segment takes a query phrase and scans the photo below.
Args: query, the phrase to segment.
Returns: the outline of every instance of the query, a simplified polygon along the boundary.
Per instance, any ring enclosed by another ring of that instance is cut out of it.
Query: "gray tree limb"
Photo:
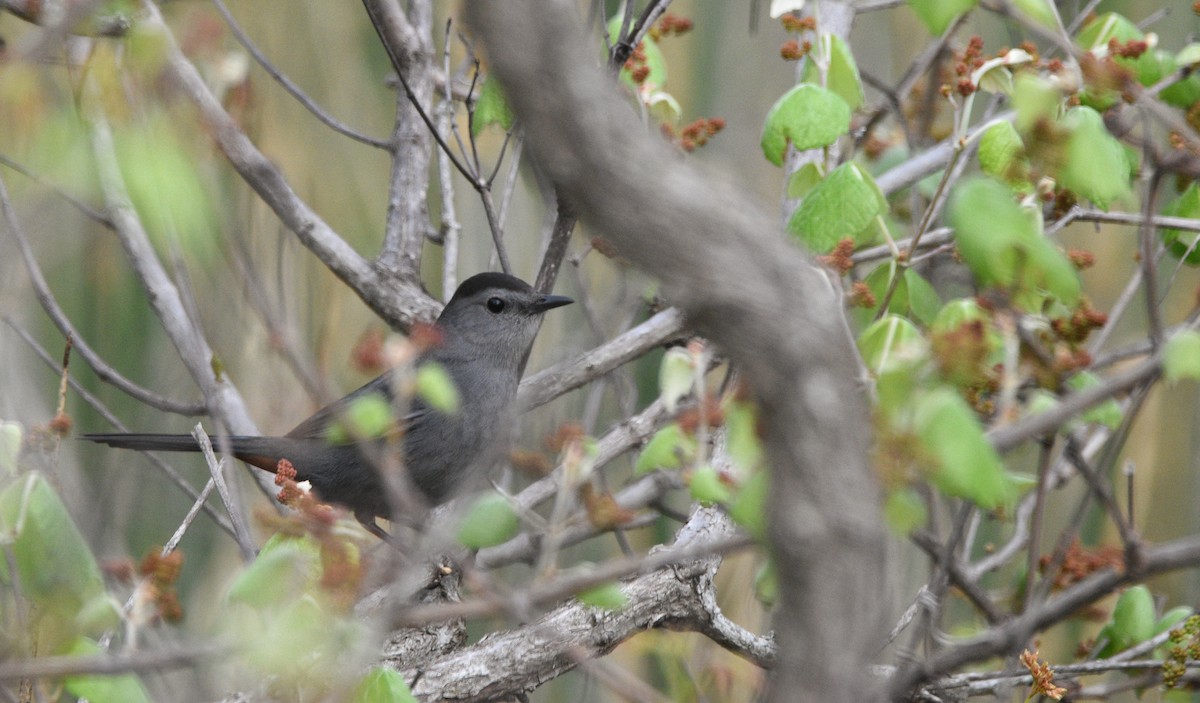
[[[743,371],[762,407],[773,485],[770,506],[770,537],[779,570],[781,598],[776,630],[780,663],[773,682],[773,700],[793,700],[798,691],[811,700],[862,701],[879,697],[878,683],[863,674],[883,633],[884,531],[879,521],[878,494],[865,454],[869,429],[864,395],[857,383],[853,350],[841,321],[835,295],[825,278],[785,241],[776,223],[727,181],[701,171],[647,131],[597,64],[572,9],[564,4],[513,0],[464,4],[466,19],[481,40],[519,119],[527,126],[529,152],[560,192],[634,264],[659,276],[665,293],[697,331],[717,343]]]

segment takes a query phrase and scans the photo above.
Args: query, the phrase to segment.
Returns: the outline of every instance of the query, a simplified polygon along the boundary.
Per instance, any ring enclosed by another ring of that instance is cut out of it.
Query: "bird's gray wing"
[[[360,398],[374,394],[380,396],[391,405],[394,399],[389,374],[385,373],[344,397],[320,409],[311,416],[300,423],[284,436],[291,438],[314,439],[326,439],[329,427],[337,421],[352,403]],[[407,431],[421,424],[423,418],[428,415],[429,409],[420,399],[414,398],[411,402],[411,409],[398,419],[403,424]]]

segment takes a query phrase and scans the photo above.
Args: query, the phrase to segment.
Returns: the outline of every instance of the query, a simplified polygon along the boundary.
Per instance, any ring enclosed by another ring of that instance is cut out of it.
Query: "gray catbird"
[[[569,297],[540,294],[519,278],[499,273],[480,273],[462,282],[436,322],[442,339],[416,362],[435,361],[446,370],[459,392],[460,404],[456,414],[442,414],[415,397],[404,419],[403,456],[410,480],[432,505],[445,502],[485,465],[507,427],[510,408],[544,312],[573,302]],[[384,440],[373,440],[374,446],[329,441],[328,430],[352,401],[371,393],[393,401],[391,377],[386,373],[347,396],[323,408],[282,437],[231,436],[229,441],[234,457],[273,473],[280,459],[288,459],[297,471],[296,481],[308,481],[320,499],[347,507],[372,533],[383,535],[374,518],[391,517],[387,492],[372,460]],[[82,438],[120,448],[169,451],[200,451],[196,440],[189,435],[137,434],[85,434]]]

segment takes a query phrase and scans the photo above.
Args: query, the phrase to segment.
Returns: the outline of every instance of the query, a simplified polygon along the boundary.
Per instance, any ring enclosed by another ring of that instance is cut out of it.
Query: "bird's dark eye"
[[[503,311],[506,305],[504,300],[498,297],[491,297],[486,301],[486,306],[489,311],[493,313],[499,313]]]

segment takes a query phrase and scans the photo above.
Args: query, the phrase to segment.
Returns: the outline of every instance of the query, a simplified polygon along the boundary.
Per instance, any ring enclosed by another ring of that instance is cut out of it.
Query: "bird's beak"
[[[567,305],[575,302],[571,298],[559,295],[542,295],[535,300],[532,306],[534,311],[540,313],[555,308]]]

